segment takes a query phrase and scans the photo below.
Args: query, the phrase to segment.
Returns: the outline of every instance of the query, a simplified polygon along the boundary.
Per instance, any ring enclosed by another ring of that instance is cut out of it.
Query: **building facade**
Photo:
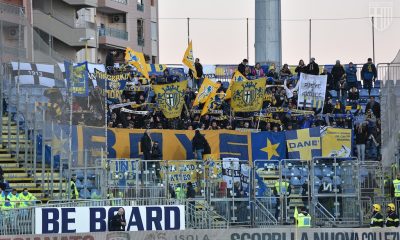
[[[158,45],[158,0],[152,0],[0,0],[0,22],[0,30],[3,34],[0,38],[0,46],[13,47],[21,51],[18,55],[23,55],[26,59],[37,62],[62,61],[66,59],[78,62],[86,59],[91,62],[104,62],[108,52],[117,51],[116,61],[124,61],[124,48],[129,47],[137,51],[143,52],[149,63],[158,63],[159,56]],[[15,33],[18,29],[20,34]]]

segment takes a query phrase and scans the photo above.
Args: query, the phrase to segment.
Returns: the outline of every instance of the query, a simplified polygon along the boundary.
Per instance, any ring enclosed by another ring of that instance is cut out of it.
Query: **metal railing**
[[[128,32],[121,30],[112,28],[104,27],[99,27],[98,30],[100,38],[102,36],[108,36],[120,39],[127,40],[128,40]]]
[[[12,14],[20,15],[24,15],[25,9],[23,6],[18,6],[1,2],[0,3],[0,11]]]

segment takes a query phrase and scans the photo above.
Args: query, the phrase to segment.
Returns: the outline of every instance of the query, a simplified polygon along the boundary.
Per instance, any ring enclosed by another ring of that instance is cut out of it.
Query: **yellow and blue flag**
[[[257,160],[280,160],[286,158],[286,153],[285,132],[260,132],[258,133],[251,133],[252,151],[253,162]]]
[[[148,70],[147,64],[146,64],[144,56],[142,52],[137,52],[132,49],[128,47],[126,48],[125,57],[125,61],[130,64],[134,66],[146,79],[149,79]]]
[[[178,82],[169,84],[161,85],[154,85],[152,86],[155,93],[155,97],[159,107],[167,119],[168,118],[176,118],[180,116],[183,108],[185,92],[187,88],[188,81],[184,81],[182,82]]]
[[[236,112],[250,112],[259,111],[262,107],[264,99],[265,90],[266,82],[266,78],[262,78],[257,80],[247,81],[234,81],[231,89],[232,93],[231,105],[232,109]]]
[[[230,81],[226,94],[225,99],[230,99],[232,96],[232,87],[234,82],[238,82],[247,81],[247,78],[240,73],[240,72],[236,70],[231,80]]]
[[[147,68],[149,75],[160,76],[162,76],[163,75],[165,70],[167,69],[167,66],[164,64],[147,64]]]
[[[312,160],[312,158],[322,156],[321,148],[320,133],[320,127],[303,129],[300,130],[286,131],[286,138],[288,153],[288,158],[292,159]]]
[[[195,67],[195,63],[193,53],[192,42],[191,40],[185,52],[184,56],[182,60],[183,64],[189,68],[193,73],[193,77],[196,78],[197,78],[197,72]]]
[[[88,80],[89,78],[87,66],[87,61],[80,63],[76,64],[75,66],[71,63],[67,61],[64,62],[66,73],[66,78],[68,86],[71,90],[73,96],[83,97],[87,97],[89,93],[89,82]]]
[[[216,92],[220,86],[220,84],[212,81],[208,78],[206,77],[204,80],[194,101],[193,106],[196,106],[202,103],[205,103],[211,95],[215,95]]]

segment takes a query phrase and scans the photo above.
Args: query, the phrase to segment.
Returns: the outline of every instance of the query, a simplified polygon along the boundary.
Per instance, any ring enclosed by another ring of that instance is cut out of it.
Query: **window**
[[[155,6],[155,0],[151,0],[151,6]]]
[[[137,10],[140,11],[144,11],[144,5],[143,0],[137,0]]]
[[[151,38],[152,40],[156,40],[158,39],[157,34],[158,36],[157,31],[157,23],[155,22],[151,22]]]
[[[144,23],[143,19],[138,19],[137,22],[137,33],[138,45],[140,46],[144,46]]]

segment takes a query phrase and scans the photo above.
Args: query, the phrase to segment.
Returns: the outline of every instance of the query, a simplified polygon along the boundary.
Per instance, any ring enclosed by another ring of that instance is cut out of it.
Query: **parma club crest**
[[[153,86],[156,96],[156,100],[159,106],[159,107],[167,118],[175,118],[180,116],[184,102],[184,97],[187,86],[187,81],[183,81],[185,82],[180,82],[171,84],[161,85],[157,85]]]
[[[233,92],[232,103],[232,108],[237,112],[241,112],[258,111],[262,107],[262,103],[264,98],[265,88],[265,79],[260,79],[260,80],[240,82],[235,82],[233,86]]]

